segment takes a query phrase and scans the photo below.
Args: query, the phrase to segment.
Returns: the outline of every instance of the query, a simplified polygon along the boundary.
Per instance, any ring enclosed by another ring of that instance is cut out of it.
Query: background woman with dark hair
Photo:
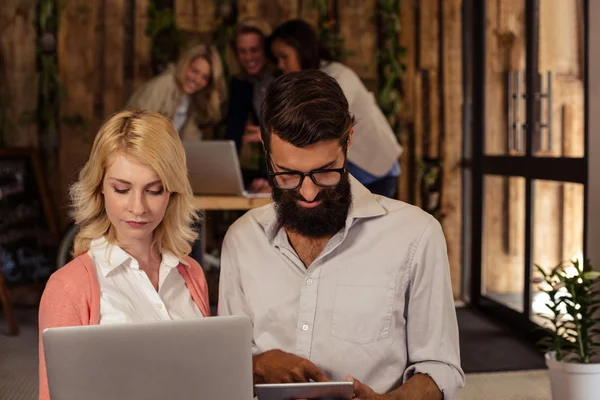
[[[355,72],[341,63],[333,61],[320,45],[316,33],[309,24],[301,20],[290,20],[275,29],[268,42],[272,57],[277,61],[278,66],[284,73],[312,69],[319,69],[334,78],[341,87],[349,103],[350,110],[356,117],[354,144],[348,153],[348,166],[350,173],[373,193],[393,198],[397,191],[397,179],[400,174],[398,159],[402,150],[387,120],[378,106],[372,93],[368,90]]]

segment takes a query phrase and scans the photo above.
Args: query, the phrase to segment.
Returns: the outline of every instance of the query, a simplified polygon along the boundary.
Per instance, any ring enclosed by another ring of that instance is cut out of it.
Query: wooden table
[[[255,197],[233,196],[196,196],[194,198],[196,209],[201,210],[248,210],[268,204],[273,200],[269,197]]]
[[[211,196],[205,195],[203,196],[195,196],[194,199],[195,208],[200,211],[231,210],[248,210],[268,204],[272,202],[271,197],[256,197],[234,196]],[[207,237],[207,226],[203,225],[201,231],[202,262],[205,260]],[[206,272],[206,262],[201,263]]]

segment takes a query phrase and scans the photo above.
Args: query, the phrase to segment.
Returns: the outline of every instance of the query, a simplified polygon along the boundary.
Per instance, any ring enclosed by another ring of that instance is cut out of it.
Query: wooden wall
[[[405,150],[400,160],[403,171],[399,181],[399,195],[401,199],[427,208],[429,202],[433,202],[446,234],[455,297],[460,295],[462,217],[460,164],[462,136],[462,99],[461,0],[401,0],[399,10],[401,26],[400,41],[406,48],[406,70],[402,85],[403,101],[401,143]],[[55,199],[57,206],[66,204],[66,190],[88,157],[95,134],[105,118],[122,107],[133,90],[151,77],[151,43],[145,33],[148,20],[147,10],[150,0],[70,0],[61,2],[63,6],[57,40],[60,78],[66,95],[60,106],[61,115],[59,161],[60,179]],[[36,89],[31,83],[35,74],[35,31],[33,25],[35,0],[5,0],[1,9],[0,60],[11,62],[0,69],[11,84],[9,92],[15,100],[8,113],[16,115],[29,108],[35,109]],[[327,0],[330,14],[344,40],[344,49],[349,52],[344,62],[356,71],[371,90],[377,90],[377,0]],[[237,0],[238,20],[247,16],[263,17],[274,26],[288,19],[301,17],[316,26],[318,17],[313,0]],[[220,12],[217,0],[173,0],[176,25],[187,34],[208,40],[216,26],[215,16]],[[441,168],[435,195],[424,194],[423,181],[418,170],[425,158]],[[10,142],[15,146],[36,145],[37,131],[32,127]],[[63,225],[68,221],[65,210],[59,207]]]
[[[462,148],[462,122],[463,88],[461,0],[402,0],[400,9],[401,25],[400,42],[407,49],[405,62],[406,68],[403,86],[403,105],[402,118],[406,128],[400,139],[405,151],[401,159],[402,173],[399,184],[401,199],[425,208],[436,209],[446,236],[454,297],[459,298],[461,293],[462,247],[462,172],[461,168]],[[423,178],[420,172],[424,160],[440,168],[438,188],[432,192],[425,191]]]
[[[35,124],[24,121],[24,116],[35,112],[37,106],[36,67],[36,32],[34,24],[36,13],[36,0],[3,0],[0,9],[0,131],[7,130],[2,135],[5,146],[28,147],[38,147],[37,129]]]

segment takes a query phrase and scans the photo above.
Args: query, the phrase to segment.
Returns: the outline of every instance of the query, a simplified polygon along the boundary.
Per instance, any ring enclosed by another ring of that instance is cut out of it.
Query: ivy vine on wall
[[[39,130],[40,146],[45,149],[54,149],[58,147],[58,120],[60,101],[66,95],[60,83],[56,50],[56,37],[60,21],[60,9],[56,0],[40,0],[36,27],[38,34],[37,52],[38,64],[38,105],[35,117]]]
[[[399,136],[401,131],[400,116],[402,105],[402,98],[400,90],[402,77],[405,70],[405,66],[402,62],[407,50],[399,44],[399,34],[401,29],[399,15],[399,4],[400,0],[378,0],[377,5],[379,28],[379,50],[377,54],[377,59],[380,78],[380,89],[377,97],[379,105],[397,136]]]
[[[179,50],[183,42],[183,35],[181,31],[177,26],[172,4],[165,4],[169,2],[155,0],[149,2],[148,9],[148,22],[146,28],[146,35],[151,39],[151,63],[153,75],[160,74],[169,64],[177,59],[179,55]]]

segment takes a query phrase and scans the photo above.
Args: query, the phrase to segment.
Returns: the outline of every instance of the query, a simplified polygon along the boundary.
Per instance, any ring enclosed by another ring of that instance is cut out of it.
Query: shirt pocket
[[[385,339],[389,336],[394,302],[395,284],[391,282],[389,285],[381,286],[346,285],[337,285],[333,307],[332,330],[332,336],[340,339],[359,344],[366,344]]]

